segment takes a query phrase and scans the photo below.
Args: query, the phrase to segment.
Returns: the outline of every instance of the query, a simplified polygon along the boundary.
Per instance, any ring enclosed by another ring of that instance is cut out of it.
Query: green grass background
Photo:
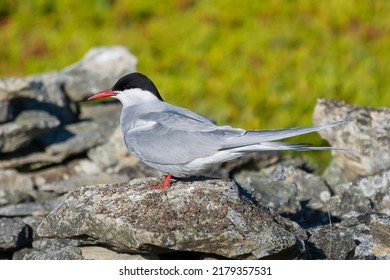
[[[311,115],[317,98],[336,98],[360,105],[375,106],[389,106],[390,72],[390,0],[330,0],[324,1],[302,0],[273,0],[269,1],[243,0],[214,1],[210,0],[180,0],[164,1],[64,0],[60,1],[38,0],[0,0],[0,77],[18,76],[60,69],[78,60],[93,46],[119,44],[127,46],[139,59],[138,70],[149,76],[156,84],[165,100],[176,105],[183,106],[213,118],[220,124],[228,124],[249,129],[260,128],[279,128],[312,124]],[[301,141],[324,144],[316,134],[297,138]],[[324,158],[328,152],[319,152],[317,156]]]

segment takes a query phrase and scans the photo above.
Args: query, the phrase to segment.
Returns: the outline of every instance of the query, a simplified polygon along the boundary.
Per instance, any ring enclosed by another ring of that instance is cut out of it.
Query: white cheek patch
[[[120,100],[124,107],[125,106],[131,106],[137,104],[145,103],[155,101],[159,99],[155,96],[155,95],[148,91],[140,89],[130,89],[122,92],[115,96],[118,100]]]

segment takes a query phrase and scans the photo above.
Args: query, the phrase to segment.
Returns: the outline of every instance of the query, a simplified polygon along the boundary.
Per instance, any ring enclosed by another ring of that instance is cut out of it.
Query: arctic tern
[[[331,147],[315,147],[308,144],[284,142],[275,142],[278,140],[338,126],[347,121],[342,121],[320,125],[284,129],[262,130],[247,130],[225,126],[218,126],[206,118],[187,109],[164,102],[153,82],[143,74],[134,72],[120,78],[111,89],[106,90],[92,96],[88,100],[110,97],[118,99],[123,106],[120,118],[120,124],[124,140],[128,150],[149,166],[167,174],[163,183],[153,188],[164,188],[170,186],[171,177],[186,177],[200,174],[215,164],[231,160],[252,152],[288,150],[298,151],[327,150],[338,149]]]

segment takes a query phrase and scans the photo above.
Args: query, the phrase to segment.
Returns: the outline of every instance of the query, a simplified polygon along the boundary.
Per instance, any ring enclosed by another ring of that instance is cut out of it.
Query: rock
[[[188,182],[177,181],[168,189],[157,190],[149,187],[157,183],[156,178],[133,180],[129,183],[100,185],[84,187],[73,191],[63,197],[59,206],[47,216],[38,229],[38,234],[42,237],[71,238],[83,236],[106,246],[128,253],[155,254],[174,251],[186,251],[212,253],[230,258],[245,259],[252,258],[294,258],[302,251],[302,241],[306,238],[305,233],[295,224],[273,213],[256,202],[246,191],[230,180],[208,180]]]
[[[14,168],[28,170],[36,170],[49,165],[61,163],[64,159],[64,155],[62,154],[53,155],[42,152],[29,152],[27,153],[15,154],[0,158],[0,169],[12,169]]]
[[[322,175],[328,185],[331,187],[335,186],[349,182],[349,180],[345,175],[341,169],[337,164],[336,160],[332,159],[331,161],[324,171]]]
[[[310,237],[307,243],[310,244],[309,256],[306,258],[313,259],[319,259],[342,260],[350,259],[353,257],[356,246],[354,239],[351,233],[341,230],[335,229],[330,225],[324,225],[310,230]]]
[[[48,144],[51,143],[46,149],[46,153],[50,155],[62,155],[63,158],[80,153],[85,152],[89,149],[94,147],[104,141],[104,137],[98,130],[98,125],[93,122],[78,122],[80,123],[75,123],[65,126],[62,131],[55,131],[50,135],[46,135],[45,140],[42,139],[42,141],[47,141]]]
[[[14,78],[0,79],[0,104],[4,102],[9,104],[13,107],[8,109],[12,112],[12,116],[7,116],[7,120],[12,120],[16,115],[25,110],[35,110],[47,112],[49,114],[58,118],[63,123],[70,123],[77,120],[77,106],[71,102],[64,92],[64,78],[59,72],[52,72],[44,74],[28,76],[24,78]]]
[[[43,238],[33,241],[32,245],[35,250],[42,251],[54,251],[65,248],[66,247],[76,247],[81,245],[81,243],[79,240],[65,239],[56,239]]]
[[[44,218],[41,216],[29,216],[22,218],[23,222],[29,226],[32,230],[32,240],[36,240],[38,236],[37,235],[37,229],[40,224],[43,220]]]
[[[0,124],[3,123],[8,122],[12,120],[12,113],[10,103],[7,101],[0,101]]]
[[[117,164],[124,158],[129,154],[126,147],[123,139],[121,130],[118,125],[111,137],[110,137],[106,143],[88,151],[88,157],[102,169],[106,169]]]
[[[311,231],[312,235],[307,243],[314,245],[319,253],[325,258],[340,259],[390,259],[390,240],[389,236],[390,228],[390,216],[379,214],[366,214],[346,219],[340,223],[334,224],[330,227],[329,225],[318,228]],[[355,244],[352,243],[351,238],[352,238]]]
[[[329,201],[310,204],[314,209],[321,210],[327,209],[333,216],[350,216],[352,212],[358,214],[370,213],[375,212],[382,213],[390,215],[390,169],[371,176],[363,177],[353,182],[337,185],[332,188],[335,193],[335,195],[331,197]]]
[[[297,187],[294,183],[289,183],[270,177],[270,178],[262,176],[257,172],[244,171],[240,173],[240,175],[235,176],[235,180],[244,186],[248,190],[262,203],[273,209],[276,212],[280,214],[283,213],[289,213],[289,214],[298,212],[300,209],[300,205],[297,199]]]
[[[25,147],[36,137],[47,132],[56,127],[60,124],[59,120],[55,117],[45,112],[35,111],[30,110],[22,112],[15,120],[15,121],[0,125],[0,152],[12,152],[20,148]]]
[[[0,207],[0,216],[12,217],[21,216],[44,216],[48,214],[58,203],[56,199],[51,201],[37,202],[29,202],[10,205]]]
[[[23,249],[16,251],[13,253],[12,258],[14,260],[23,260],[24,256],[30,253],[35,250],[29,248],[23,248]]]
[[[32,240],[32,232],[30,227],[23,222],[21,218],[0,218],[0,251],[15,249],[20,248],[26,245],[31,244]]]
[[[14,253],[13,258],[15,260],[77,260],[84,259],[81,254],[81,250],[77,246],[81,245],[81,242],[79,240],[59,239],[50,239],[42,238],[44,239],[39,239],[32,242],[32,249],[23,249]]]
[[[83,57],[81,61],[69,66],[62,71],[61,74],[65,79],[65,91],[72,101],[78,102],[86,99],[93,94],[105,89],[111,88],[116,81],[121,77],[136,70],[137,58],[131,54],[126,47],[120,46],[109,46],[107,47],[96,47],[92,49]]]
[[[83,258],[89,260],[157,260],[159,259],[157,255],[151,255],[153,254],[148,255],[130,254],[128,254],[118,253],[114,251],[104,247],[96,246],[81,246],[80,249],[82,253]]]
[[[321,213],[307,207],[308,202],[327,201],[331,195],[325,181],[320,177],[306,172],[298,168],[281,163],[261,170],[260,172],[250,171],[243,171],[237,174],[234,178],[248,190],[262,203],[272,208],[278,213],[288,217],[296,222],[304,228],[315,226],[324,223],[328,222],[328,217],[327,213]]]
[[[0,206],[10,204],[14,204],[31,200],[33,196],[33,183],[31,179],[28,175],[21,174],[14,170],[0,170]]]
[[[30,173],[35,185],[40,189],[42,185],[61,181],[68,180],[73,177],[90,174],[96,174],[102,171],[96,167],[93,163],[87,159],[73,159],[75,160],[70,160],[63,164],[43,169]]]
[[[58,194],[63,194],[86,185],[100,184],[117,183],[128,181],[128,177],[117,175],[112,175],[105,173],[101,173],[99,174],[93,174],[77,176],[71,178],[67,180],[45,184],[40,187],[40,190],[45,192],[49,191],[54,192]]]
[[[41,146],[46,146],[45,152],[35,152],[7,157],[0,158],[0,168],[22,168],[31,170],[35,170],[54,163],[60,163],[71,156],[85,153],[90,149],[104,142],[105,140],[104,136],[99,131],[98,124],[90,121],[80,122],[60,127],[44,135],[44,137],[39,137],[36,141],[40,143]]]
[[[31,249],[22,251],[17,254],[14,254],[13,260],[18,260],[80,260],[84,259],[81,252],[80,248],[75,247],[71,246],[68,246],[57,250],[48,251],[44,251],[44,252]]]
[[[348,119],[353,120],[342,126],[337,127],[330,130],[323,130],[318,133],[334,147],[348,148],[349,152],[333,152],[336,162],[347,178],[351,181],[361,176],[368,176],[390,168],[390,108],[384,108],[377,109],[369,107],[363,107],[346,104],[345,102],[336,100],[327,100],[321,99],[317,101],[313,116],[313,120],[317,124],[343,120]]]

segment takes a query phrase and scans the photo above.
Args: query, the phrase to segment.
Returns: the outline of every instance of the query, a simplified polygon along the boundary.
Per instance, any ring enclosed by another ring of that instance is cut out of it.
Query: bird
[[[210,120],[188,109],[170,104],[164,101],[154,83],[145,75],[137,72],[133,72],[122,77],[115,83],[111,89],[107,89],[88,98],[90,100],[111,97],[118,99],[122,104],[122,109],[120,117],[120,124],[125,144],[129,152],[136,156],[147,165],[166,174],[163,183],[152,187],[158,189],[170,187],[172,178],[184,178],[202,174],[213,165],[231,160],[253,152],[266,151],[287,151],[337,150],[342,148],[326,147],[316,147],[309,144],[276,141],[295,136],[335,127],[345,123],[347,121],[341,121],[319,125],[282,129],[260,130],[247,130],[240,128],[235,128],[226,125],[218,126]]]

